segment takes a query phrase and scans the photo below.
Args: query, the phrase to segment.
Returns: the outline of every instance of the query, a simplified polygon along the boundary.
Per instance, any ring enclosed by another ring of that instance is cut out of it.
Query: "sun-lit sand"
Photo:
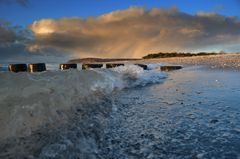
[[[144,60],[145,62],[152,63],[157,63],[161,62],[174,64],[183,65],[200,65],[207,66],[212,68],[231,69],[240,69],[240,54],[225,54],[223,55],[218,55],[204,56],[188,57],[184,57],[166,58],[160,58],[156,59]]]

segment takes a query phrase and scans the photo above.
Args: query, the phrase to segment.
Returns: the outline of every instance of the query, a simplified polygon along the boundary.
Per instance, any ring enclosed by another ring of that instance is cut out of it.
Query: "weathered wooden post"
[[[103,67],[103,64],[83,64],[82,67],[83,71],[84,70],[91,68],[99,68]]]
[[[184,68],[181,66],[161,66],[160,69],[162,71],[171,71],[180,69]]]
[[[25,64],[9,64],[8,66],[8,70],[11,72],[16,72],[14,73],[21,72],[26,72],[27,70],[27,65]]]
[[[145,70],[149,69],[148,68],[147,65],[143,64],[134,64],[136,65],[143,68]]]
[[[107,63],[106,66],[106,68],[112,68],[122,66],[124,66],[124,64],[114,63]]]
[[[60,70],[75,69],[77,69],[77,64],[70,63],[68,64],[60,64],[59,67]]]
[[[46,71],[46,67],[45,63],[34,63],[32,64],[28,64],[28,71],[31,72],[39,72]]]

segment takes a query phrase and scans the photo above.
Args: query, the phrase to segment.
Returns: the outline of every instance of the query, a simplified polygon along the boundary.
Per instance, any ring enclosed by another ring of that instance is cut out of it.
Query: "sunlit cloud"
[[[152,52],[157,52],[161,51],[165,52],[182,51],[194,51],[211,47],[231,45],[238,44],[240,40],[240,23],[238,19],[234,17],[229,17],[213,13],[208,13],[200,12],[195,15],[191,15],[186,13],[181,12],[175,8],[169,9],[160,9],[156,8],[151,10],[146,10],[143,8],[128,8],[130,9],[116,11],[97,17],[91,17],[84,19],[76,17],[72,18],[52,19],[44,19],[34,22],[30,27],[37,38],[32,47],[36,49],[54,48],[79,57],[91,56],[104,57],[140,57]],[[224,48],[219,49],[224,50]]]
[[[46,51],[45,53],[43,50],[39,51],[30,47],[33,47],[32,43],[34,43],[35,39],[32,34],[30,30],[22,28],[23,27],[12,25],[6,21],[0,20],[0,61],[1,63],[16,62],[45,62],[50,61],[54,62],[57,60],[62,60],[66,58],[66,56],[62,56],[59,54],[61,50],[51,49],[52,48],[45,49]]]
[[[193,15],[182,12],[175,8],[169,9],[161,9],[157,8],[149,10],[142,8],[131,8],[124,10],[119,10],[96,17],[91,17],[84,19],[80,17],[67,17],[59,19],[44,19],[33,22],[28,29],[21,28],[0,22],[0,44],[1,58],[24,57],[40,56],[49,58],[50,56],[55,57],[64,57],[68,58],[79,57],[112,57],[116,58],[123,57],[142,57],[149,53],[160,52],[185,52],[212,51],[232,51],[236,52],[240,50],[240,22],[238,18],[211,13],[200,12]]]

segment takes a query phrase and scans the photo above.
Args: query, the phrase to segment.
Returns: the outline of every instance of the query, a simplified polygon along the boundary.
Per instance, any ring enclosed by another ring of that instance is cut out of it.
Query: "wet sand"
[[[222,55],[220,56],[177,58],[146,60],[140,62],[146,63],[157,63],[162,62],[185,66],[182,70],[168,72],[168,77],[160,83],[113,92],[103,98],[98,97],[95,104],[91,105],[77,103],[81,107],[68,113],[72,118],[60,127],[54,128],[47,126],[37,131],[31,136],[24,138],[9,140],[5,143],[1,145],[0,158],[39,158],[50,159],[67,158],[100,159],[104,158],[121,159],[157,159],[161,158],[166,159],[199,158],[215,158],[219,159],[224,158],[236,159],[240,158],[240,99],[240,76],[239,72],[234,70],[239,70],[239,55]],[[64,115],[63,111],[60,115]]]
[[[226,55],[191,57],[142,60],[143,63],[160,63],[184,66],[184,70],[169,72],[169,77],[161,84],[124,92],[118,98],[114,103],[120,103],[124,106],[115,112],[110,121],[102,144],[101,155],[105,158],[149,158],[153,159],[162,158],[171,159],[180,158],[227,158],[236,159],[240,158],[240,123],[240,99],[240,85],[239,80],[240,58],[240,54],[226,54]]]
[[[127,158],[140,159],[155,159],[162,158],[166,159],[199,158],[227,158],[236,159],[240,157],[240,100],[240,85],[239,81],[240,75],[238,72],[206,69],[201,69],[198,67],[187,67],[182,70],[169,73],[169,77],[163,83],[133,90],[127,90],[121,93],[115,101],[116,105],[120,107],[113,113],[112,117],[109,121],[109,125],[104,135],[104,139],[101,144],[100,154],[105,158],[123,159]]]

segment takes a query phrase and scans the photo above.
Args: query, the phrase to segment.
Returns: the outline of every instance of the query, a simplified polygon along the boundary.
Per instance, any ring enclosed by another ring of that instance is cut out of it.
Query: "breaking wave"
[[[0,139],[5,139],[11,137],[18,137],[29,136],[36,129],[46,124],[55,124],[57,120],[63,122],[65,116],[59,112],[63,111],[67,111],[79,105],[79,103],[83,101],[92,102],[96,99],[96,96],[105,96],[116,90],[127,89],[134,87],[138,87],[161,82],[167,75],[161,72],[153,70],[149,70],[145,71],[140,67],[133,65],[127,65],[111,69],[78,70],[56,71],[49,71],[41,73],[28,73],[24,72],[20,73],[2,72],[0,74],[0,130]]]

